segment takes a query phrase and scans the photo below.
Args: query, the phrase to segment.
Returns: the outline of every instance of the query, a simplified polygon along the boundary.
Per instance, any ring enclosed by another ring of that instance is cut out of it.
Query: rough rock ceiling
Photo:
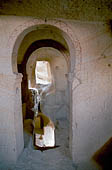
[[[112,19],[112,0],[0,0],[0,15],[7,15],[26,16],[33,16],[39,18],[54,18],[73,19],[77,20],[96,21],[103,21]]]

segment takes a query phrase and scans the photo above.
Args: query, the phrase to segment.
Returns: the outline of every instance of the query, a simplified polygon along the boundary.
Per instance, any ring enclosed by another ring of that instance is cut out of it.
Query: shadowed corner
[[[111,20],[109,20],[110,27],[111,29],[111,33],[112,31],[112,18]]]
[[[112,19],[111,19],[107,21],[108,28],[108,32],[110,32],[112,37]]]
[[[112,168],[112,136],[97,152],[93,155],[92,159],[96,164],[98,166],[99,170],[111,170]]]

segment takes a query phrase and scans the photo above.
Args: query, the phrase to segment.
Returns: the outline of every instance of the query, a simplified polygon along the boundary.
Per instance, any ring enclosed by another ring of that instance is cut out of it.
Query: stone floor
[[[49,170],[68,170],[68,169],[73,170],[76,168],[74,167],[73,166],[72,161],[71,161],[69,157],[68,157],[62,153],[60,152],[60,148],[58,148],[51,150],[47,150],[43,152],[37,150],[33,150],[33,149],[29,147],[30,148],[25,148],[25,149],[21,157],[18,161],[14,169],[15,170],[46,170],[44,169]]]
[[[60,128],[56,130],[56,136],[57,140],[56,141],[56,145],[60,145],[59,147],[52,149],[46,150],[42,152],[39,150],[35,150],[32,143],[32,137],[29,137],[29,141],[28,146],[25,142],[25,146],[26,145],[23,153],[17,163],[14,169],[12,170],[46,170],[66,170],[70,169],[71,170],[75,170],[75,167],[70,158],[67,139],[67,130],[63,129],[65,128],[60,127]],[[27,134],[25,134],[25,138],[27,138],[27,140],[25,141],[28,141],[28,138]]]
[[[39,150],[35,150],[33,146],[32,137],[33,136],[30,136],[26,133],[24,133],[25,143],[25,147],[23,152],[17,162],[15,166],[16,167],[9,168],[11,169],[7,168],[5,170],[75,170],[76,168],[74,164],[73,164],[71,159],[70,158],[68,146],[68,142],[67,129],[60,127],[60,128],[56,130],[56,145],[60,145],[59,147],[52,149],[46,150],[42,152]],[[4,170],[5,169],[1,168],[0,170]]]

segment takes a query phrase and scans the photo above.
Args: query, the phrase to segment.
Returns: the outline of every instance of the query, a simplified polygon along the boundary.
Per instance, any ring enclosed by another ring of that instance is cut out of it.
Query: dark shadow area
[[[111,28],[111,34],[112,32],[112,20],[109,20],[110,30]]]
[[[27,62],[29,57],[33,52],[34,51],[40,48],[45,47],[51,47],[56,49],[60,51],[61,52],[66,52],[67,50],[61,43],[51,39],[45,39],[41,40],[38,40],[32,43],[27,50],[24,55],[24,61],[23,59],[22,64],[25,64],[25,66]]]
[[[92,158],[96,163],[102,170],[111,170],[112,168],[112,136],[98,151],[94,154]]]

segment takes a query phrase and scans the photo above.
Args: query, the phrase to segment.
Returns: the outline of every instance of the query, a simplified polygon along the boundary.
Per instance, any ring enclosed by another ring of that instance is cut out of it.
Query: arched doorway
[[[57,49],[61,49],[61,52],[65,55],[66,52],[66,60],[68,64],[68,75],[69,85],[68,83],[69,89],[69,99],[70,109],[69,120],[70,124],[69,129],[70,130],[69,137],[69,144],[71,150],[72,146],[72,89],[72,81],[74,74],[74,70],[75,62],[79,62],[80,64],[80,57],[79,52],[80,54],[80,49],[78,46],[78,40],[77,42],[75,41],[77,44],[76,52],[74,46],[74,45],[71,38],[73,38],[70,36],[69,38],[69,36],[66,32],[70,32],[64,28],[63,27],[63,23],[62,25],[58,23],[53,23],[51,22],[50,24],[36,25],[33,23],[34,26],[30,27],[23,31],[23,35],[22,32],[19,37],[16,41],[13,52],[12,57],[12,64],[13,72],[17,72],[17,58],[14,56],[17,56],[18,50],[18,49],[22,47],[22,41],[23,43],[25,39],[24,35],[26,34],[26,37],[30,35],[35,33],[35,28],[38,33],[38,29],[40,33],[40,29],[43,33],[43,30],[47,30],[47,31],[46,35],[42,36],[42,34],[40,38],[36,37],[36,42],[40,42],[39,48],[42,47],[53,47],[57,47]],[[58,42],[59,46],[59,48],[57,44],[56,46],[55,43],[51,43],[53,41]],[[27,56],[24,61],[24,63],[25,65],[27,60],[28,55],[25,56]],[[20,69],[21,67],[19,61],[18,64],[18,68]],[[74,55],[77,55],[78,57],[76,61]],[[52,36],[54,37],[51,37],[51,33],[55,34],[53,35]],[[62,48],[60,48],[60,45],[62,45]],[[31,49],[31,51],[29,50],[30,54],[32,51]],[[55,25],[57,26],[52,26],[52,24]],[[27,52],[25,53],[26,55],[28,51],[27,49]],[[47,42],[47,46],[46,46],[46,42]],[[21,38],[24,37],[24,39]],[[35,42],[34,39],[33,42]],[[52,46],[51,44],[52,44],[54,45]],[[64,29],[66,30],[65,32]],[[49,31],[49,35],[48,33]],[[26,48],[28,49],[28,47]],[[23,61],[22,59],[21,61]],[[25,27],[26,29],[26,26]],[[56,38],[57,37],[59,38]],[[31,45],[31,42],[30,43]],[[37,50],[37,47],[36,48]]]
[[[45,115],[49,116],[53,122],[54,122],[56,127],[59,130],[56,130],[57,133],[63,129],[65,130],[60,134],[63,134],[61,141],[64,141],[62,145],[64,146],[64,145],[68,146],[68,141],[69,117],[69,100],[68,83],[68,79],[67,77],[68,73],[67,54],[68,54],[67,49],[58,42],[55,41],[50,39],[44,39],[46,40],[41,40],[37,41],[30,45],[25,54],[23,60],[21,64],[19,62],[18,70],[23,74],[22,91],[22,102],[25,106],[26,103],[26,110],[27,116],[26,114],[27,119],[30,118],[32,119],[34,114],[32,110],[33,106],[33,104],[30,98],[32,98],[29,92],[28,85],[29,78],[30,76],[30,81],[32,85],[32,89],[40,89],[42,86],[38,88],[38,84],[36,84],[35,77],[35,72],[36,60],[41,61],[45,60],[49,62],[51,66],[51,70],[53,77],[53,81],[50,87],[47,87],[47,90],[44,90],[45,86],[41,89],[42,93],[41,98],[42,96],[42,109]],[[59,139],[59,135],[55,137],[58,142],[58,146],[60,143],[58,140]],[[28,128],[29,130],[29,125]]]
[[[44,47],[34,51],[29,58],[26,67],[28,77],[28,81],[30,81],[31,87],[35,89],[37,87],[41,88],[42,87],[41,91],[43,92],[41,94],[42,98],[42,111],[54,122],[56,129],[56,131],[55,132],[61,134],[59,133],[64,134],[62,137],[63,145],[62,143],[63,146],[66,145],[68,146],[68,141],[69,117],[69,96],[68,81],[67,77],[68,73],[68,68],[66,60],[62,53],[58,50],[54,48],[48,47]],[[51,70],[52,80],[51,84],[46,85],[42,85],[41,83],[41,87],[37,84],[36,85],[35,75],[35,71],[36,61],[44,61],[49,62],[49,63]],[[56,140],[58,145],[60,145],[59,136],[60,135],[56,135]]]

